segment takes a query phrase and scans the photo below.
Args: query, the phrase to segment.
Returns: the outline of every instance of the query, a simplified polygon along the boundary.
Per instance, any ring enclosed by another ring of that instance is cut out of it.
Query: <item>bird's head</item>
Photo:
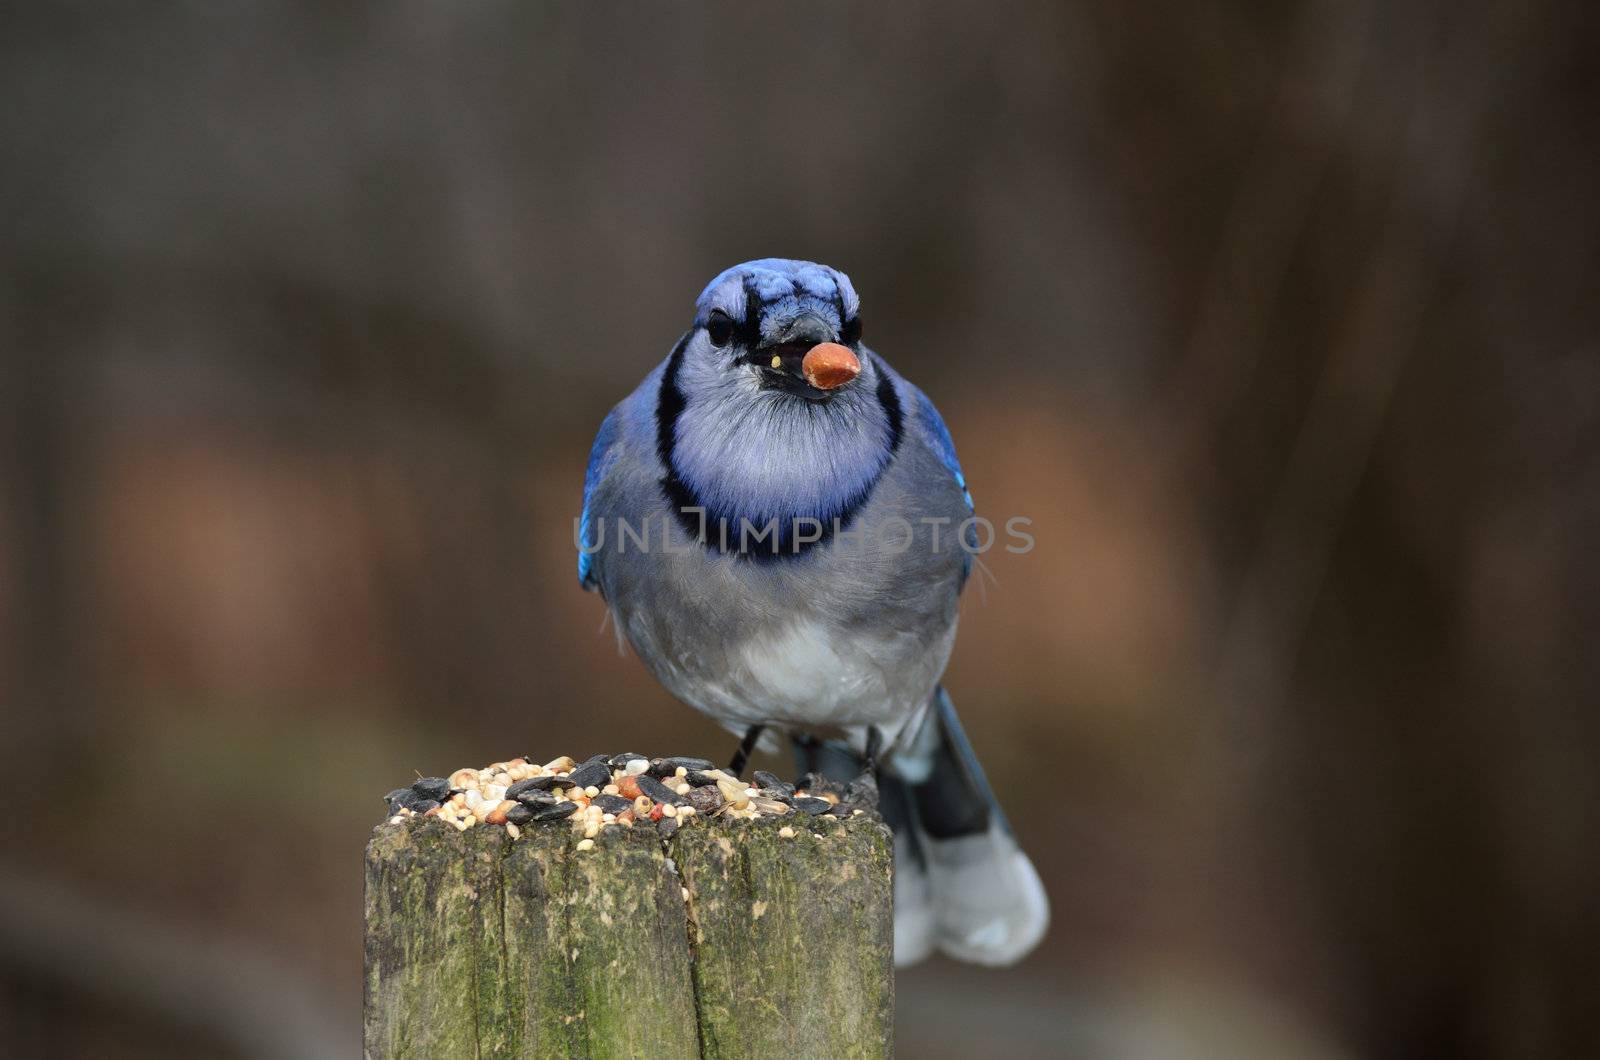
[[[827,266],[789,259],[761,259],[730,268],[711,281],[697,301],[694,329],[686,354],[704,371],[727,373],[726,380],[738,386],[785,393],[822,404],[854,389],[861,372],[859,299],[847,276]]]
[[[746,518],[759,528],[770,518],[780,519],[778,545],[786,541],[796,515],[827,521],[850,512],[891,459],[899,440],[900,401],[887,368],[861,344],[859,300],[847,276],[823,265],[786,259],[763,259],[732,267],[712,280],[698,299],[694,326],[666,362],[655,413],[657,445],[679,504],[706,508],[713,518],[733,523]]]

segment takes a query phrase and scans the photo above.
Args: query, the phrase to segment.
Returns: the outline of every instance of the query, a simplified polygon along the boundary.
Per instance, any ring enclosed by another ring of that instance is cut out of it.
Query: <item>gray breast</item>
[[[679,698],[729,724],[769,723],[789,726],[878,725],[889,727],[922,709],[944,668],[954,636],[957,600],[964,561],[953,530],[968,514],[958,488],[933,454],[909,438],[844,533],[797,556],[757,560],[711,551],[689,536],[671,513],[650,460],[619,467],[595,497],[595,513],[611,522],[622,514],[648,529],[648,546],[610,532],[597,561],[603,591],[629,641],[658,679]],[[937,530],[926,519],[946,520]]]

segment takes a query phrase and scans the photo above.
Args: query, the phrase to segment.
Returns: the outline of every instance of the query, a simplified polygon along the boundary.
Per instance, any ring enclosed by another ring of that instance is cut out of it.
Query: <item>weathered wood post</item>
[[[667,836],[650,823],[606,828],[581,848],[582,833],[562,823],[459,829],[435,817],[411,816],[379,825],[366,849],[365,1050],[369,1058],[541,1057],[696,1058],[889,1057],[892,1053],[892,840],[880,818],[869,812],[843,817],[796,812],[754,819],[693,816]]]

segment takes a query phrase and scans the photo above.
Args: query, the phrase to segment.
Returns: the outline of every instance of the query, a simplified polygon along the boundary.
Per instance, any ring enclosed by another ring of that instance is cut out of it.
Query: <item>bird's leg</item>
[[[765,727],[761,724],[750,725],[736,751],[727,771],[736,777],[740,775],[745,767]]]
[[[857,803],[876,808],[879,803],[879,773],[883,739],[880,730],[875,726],[868,726],[864,752],[863,771],[847,785],[847,798],[853,803]]]
[[[872,777],[876,781],[879,769],[879,758],[882,748],[882,732],[875,726],[868,726],[866,737],[864,772]]]
[[[801,774],[811,773],[817,770],[818,747],[820,742],[815,735],[807,733],[795,737],[794,742],[798,750],[797,763]]]

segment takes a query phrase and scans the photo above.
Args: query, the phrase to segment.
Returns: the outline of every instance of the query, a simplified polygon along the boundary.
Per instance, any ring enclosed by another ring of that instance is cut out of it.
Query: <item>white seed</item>
[[[681,893],[682,897],[685,902],[690,901],[690,893],[687,887],[681,887]]]
[[[676,817],[678,813],[677,807],[670,803],[667,803],[662,806],[662,815],[665,817]]]
[[[648,816],[653,808],[653,802],[648,796],[640,795],[634,799],[633,807],[635,814],[642,817]]]
[[[632,759],[627,762],[624,768],[627,775],[632,776],[637,776],[642,774],[648,770],[649,766],[649,761],[642,759]]]
[[[595,846],[593,838],[585,838],[577,843],[576,850],[583,851],[592,850]]]
[[[737,784],[718,778],[717,785],[727,802],[733,809],[740,810],[749,806],[749,797],[744,788]]]
[[[688,771],[686,767],[680,766],[674,770],[674,775],[678,777],[685,777]]]
[[[586,838],[592,838],[598,834],[603,826],[602,821],[597,820],[586,823],[584,830],[584,834]]]
[[[520,838],[521,834],[521,830],[519,826],[513,823],[509,823],[505,826],[508,834],[514,839]]]
[[[490,800],[498,800],[504,798],[508,785],[495,783],[487,786],[484,790],[484,798]]]
[[[547,763],[543,767],[546,772],[569,772],[576,764],[572,758],[568,756],[562,756]]]
[[[583,789],[585,795],[592,799],[596,797],[600,794],[600,789],[594,785],[590,785]]]
[[[795,834],[795,830],[790,826],[785,825],[779,829],[779,835],[783,838],[793,838]]]
[[[603,794],[616,795],[620,794],[620,789],[615,783],[605,785],[601,790]]]
[[[606,824],[612,824],[616,822],[616,815],[608,812],[603,814],[601,818],[602,822]]]
[[[691,789],[690,785],[686,783],[676,786],[676,793],[680,795],[688,795]]]
[[[680,818],[687,818],[695,815],[697,811],[695,807],[691,805],[677,808],[677,813]]]

